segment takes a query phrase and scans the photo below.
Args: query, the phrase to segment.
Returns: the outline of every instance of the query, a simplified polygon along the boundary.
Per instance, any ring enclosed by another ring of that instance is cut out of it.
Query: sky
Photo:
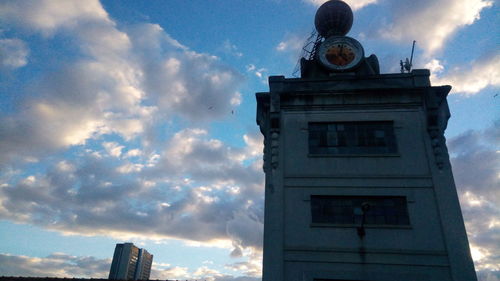
[[[121,1],[115,0],[0,0],[0,276],[107,277],[115,243],[132,242],[154,254],[152,279],[201,279],[213,281],[258,281],[261,275],[264,191],[262,164],[262,137],[255,122],[255,92],[268,91],[268,75],[292,77],[303,46],[313,27],[315,10],[324,0],[222,0],[218,1],[180,0]],[[354,12],[354,24],[348,35],[360,41],[367,55],[377,54],[383,73],[399,73],[399,60],[410,56],[412,40],[417,40],[413,68],[430,68],[432,85],[453,85],[448,101],[452,115],[446,134],[453,170],[475,266],[481,281],[500,281],[500,36],[499,3],[491,0],[349,0]]]

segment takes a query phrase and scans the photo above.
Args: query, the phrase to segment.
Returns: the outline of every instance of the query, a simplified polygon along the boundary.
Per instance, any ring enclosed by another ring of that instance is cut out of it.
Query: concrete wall
[[[365,78],[341,77],[319,80],[287,79],[280,77],[270,77],[270,93],[257,94],[258,105],[257,120],[265,137],[265,158],[266,186],[263,281],[311,281],[315,279],[359,280],[472,281],[476,279],[443,135],[446,126],[448,109],[445,99],[450,87],[430,87],[428,71],[420,70],[411,74],[383,75]],[[407,200],[410,224],[399,226],[366,226],[366,236],[359,238],[356,225],[324,225],[312,224],[310,202],[310,195],[390,196],[404,196]],[[393,121],[398,153],[379,155],[308,155],[308,122],[341,122],[345,121]],[[440,118],[435,124],[431,122],[436,115]]]

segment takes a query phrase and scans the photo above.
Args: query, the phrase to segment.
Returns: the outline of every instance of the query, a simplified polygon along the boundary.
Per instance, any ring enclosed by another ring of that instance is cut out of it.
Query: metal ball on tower
[[[315,26],[317,31],[322,37],[337,36],[343,36],[347,34],[352,27],[353,19],[353,14],[351,9],[348,4],[342,1],[338,0],[329,0],[320,6],[316,13],[315,18]]]

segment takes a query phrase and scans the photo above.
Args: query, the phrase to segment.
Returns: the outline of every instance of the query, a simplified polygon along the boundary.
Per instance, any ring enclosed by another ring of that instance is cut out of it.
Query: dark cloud
[[[107,278],[111,263],[111,259],[98,259],[94,257],[82,256],[73,256],[62,253],[55,253],[43,258],[0,254],[0,275],[5,276],[39,277],[94,278]],[[170,267],[164,268],[153,263],[153,265],[150,279],[170,280],[175,279],[189,280],[200,279],[214,281],[260,281],[262,278],[250,277],[246,276],[236,277],[230,275],[222,274],[215,270],[204,267],[190,271],[186,268],[174,267]]]
[[[493,126],[482,131],[468,131],[448,141],[454,175],[459,195],[471,247],[477,270],[499,270],[500,258],[500,216],[500,192],[498,188],[500,184],[500,161],[499,144],[500,128],[498,120]]]
[[[118,169],[124,160],[91,151],[83,152],[79,159],[56,162],[44,173],[18,178],[10,178],[0,190],[2,199],[0,217],[10,220],[36,224],[46,228],[76,233],[91,234],[123,233],[161,237],[171,237],[206,242],[223,239],[232,241],[236,248],[260,248],[262,244],[263,210],[263,174],[260,168],[245,165],[243,159],[253,159],[252,151],[256,148],[239,148],[229,147],[219,140],[211,139],[201,130],[183,130],[174,136],[158,157],[157,164],[147,165],[148,159],[136,159],[141,166],[141,170],[124,173]]]
[[[449,148],[452,155],[454,177],[458,184],[461,191],[471,191],[479,195],[485,196],[489,198],[500,198],[500,190],[497,189],[499,183],[500,153],[497,152],[500,138],[499,134],[500,130],[500,123],[498,122],[494,126],[483,132],[473,131],[469,131],[453,139],[448,142]]]
[[[478,272],[477,273],[478,281],[500,281],[500,271],[480,271]]]
[[[0,275],[5,276],[42,277],[61,277],[100,278],[107,278],[110,268],[111,260],[107,259],[97,259],[93,257],[82,257],[72,256],[61,253],[55,253],[44,258],[40,258],[0,254]]]

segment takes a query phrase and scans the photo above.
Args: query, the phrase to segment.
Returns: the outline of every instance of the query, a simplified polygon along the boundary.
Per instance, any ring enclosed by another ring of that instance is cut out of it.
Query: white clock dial
[[[344,71],[352,69],[358,66],[364,56],[364,51],[360,43],[354,39],[346,36],[335,36],[327,38],[324,42],[321,43],[318,52],[318,56],[321,63],[330,70],[337,71]]]

